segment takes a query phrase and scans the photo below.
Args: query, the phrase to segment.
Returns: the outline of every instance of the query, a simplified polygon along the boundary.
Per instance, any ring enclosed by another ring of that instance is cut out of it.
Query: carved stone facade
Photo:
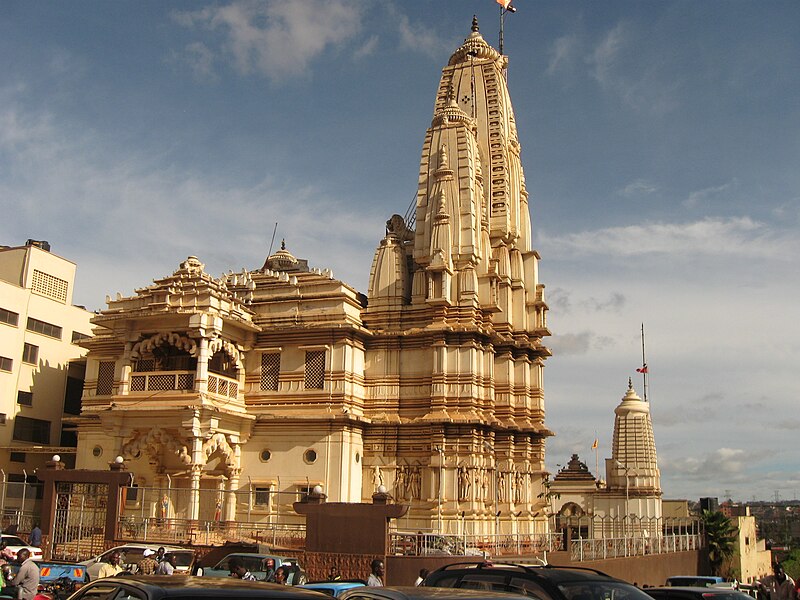
[[[548,334],[543,285],[538,282],[538,254],[532,249],[530,215],[514,115],[504,73],[507,59],[485,43],[474,21],[472,32],[442,71],[431,124],[423,145],[414,218],[391,217],[375,254],[366,296],[294,256],[283,246],[258,269],[212,278],[194,256],[186,260],[174,274],[115,301],[94,320],[98,335],[91,342],[79,444],[82,467],[94,465],[93,447],[122,454],[142,485],[181,486],[196,494],[205,487],[226,491],[225,520],[268,518],[253,506],[234,499],[235,492],[248,489],[298,493],[321,484],[330,501],[367,502],[379,486],[411,506],[402,526],[476,532],[543,532],[547,527],[541,498],[546,438],[552,434],[544,424],[543,367],[550,352],[541,342]],[[196,497],[180,514],[191,520],[208,516]]]

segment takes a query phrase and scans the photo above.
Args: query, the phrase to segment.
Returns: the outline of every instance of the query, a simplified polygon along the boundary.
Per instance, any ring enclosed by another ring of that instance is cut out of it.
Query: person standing
[[[40,528],[38,523],[34,523],[34,526],[29,535],[29,539],[28,540],[30,545],[36,547],[41,547],[42,539],[42,532]]]
[[[150,575],[155,574],[155,572],[158,567],[158,562],[152,557],[156,554],[153,550],[145,549],[143,553],[143,558],[137,565],[138,570],[136,574]]]
[[[382,560],[378,559],[374,559],[371,563],[371,572],[367,580],[367,586],[376,587],[384,587],[383,579],[385,572],[384,564]]]
[[[120,565],[121,554],[116,551],[110,555],[107,563],[103,564],[99,572],[97,577],[100,578],[113,577],[123,571],[123,569]]]
[[[39,581],[39,568],[31,557],[29,550],[22,548],[17,555],[17,559],[21,566],[17,574],[14,578],[14,583],[17,587],[17,598],[20,600],[32,600],[38,591]]]
[[[759,586],[767,595],[769,600],[795,600],[795,584],[791,577],[788,577],[779,563],[773,564],[773,575],[765,577],[759,582]]]
[[[159,564],[156,570],[155,575],[167,575],[172,576],[175,570],[175,559],[172,553],[167,553]]]

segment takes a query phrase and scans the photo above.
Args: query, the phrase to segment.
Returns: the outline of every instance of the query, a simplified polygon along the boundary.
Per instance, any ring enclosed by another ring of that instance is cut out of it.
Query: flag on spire
[[[495,1],[505,9],[508,9],[509,5],[510,5],[512,0],[497,0]]]
[[[647,374],[648,372],[648,367],[646,363],[640,368],[637,368],[636,371],[638,373]]]
[[[592,445],[591,449],[593,449],[593,450],[598,448],[598,441],[599,441],[596,437]]]

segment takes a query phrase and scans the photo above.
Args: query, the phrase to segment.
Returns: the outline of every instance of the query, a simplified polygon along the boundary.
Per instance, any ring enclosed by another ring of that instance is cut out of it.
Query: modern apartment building
[[[57,452],[67,464],[73,464],[77,438],[68,421],[70,415],[78,416],[84,376],[86,351],[77,344],[91,334],[91,312],[72,304],[76,264],[51,253],[48,242],[28,240],[23,247],[0,247],[0,469],[5,480],[10,482],[35,481],[34,471]],[[9,508],[3,496],[3,509]]]

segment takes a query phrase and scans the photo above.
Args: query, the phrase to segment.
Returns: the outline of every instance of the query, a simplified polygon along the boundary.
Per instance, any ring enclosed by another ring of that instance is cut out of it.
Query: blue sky
[[[594,471],[591,442],[598,435],[601,464],[610,451],[614,409],[641,360],[639,328],[646,323],[653,418],[665,497],[724,496],[727,489],[735,499],[795,497],[800,489],[797,399],[800,394],[800,268],[800,5],[795,1],[515,1],[519,11],[506,19],[506,52],[510,57],[509,83],[516,114],[531,205],[534,244],[543,257],[540,275],[547,288],[554,355],[546,369],[547,424],[559,434],[548,443],[548,465],[554,469],[576,451]],[[75,301],[95,310],[107,294],[127,293],[171,272],[190,253],[199,256],[211,273],[259,267],[267,254],[274,225],[292,252],[365,292],[373,252],[389,215],[405,212],[415,194],[420,152],[442,66],[467,33],[474,13],[488,42],[497,44],[498,8],[491,0],[392,1],[308,0],[301,2],[0,2],[0,225],[0,244],[17,245],[29,238],[48,239],[57,253],[79,264]]]

